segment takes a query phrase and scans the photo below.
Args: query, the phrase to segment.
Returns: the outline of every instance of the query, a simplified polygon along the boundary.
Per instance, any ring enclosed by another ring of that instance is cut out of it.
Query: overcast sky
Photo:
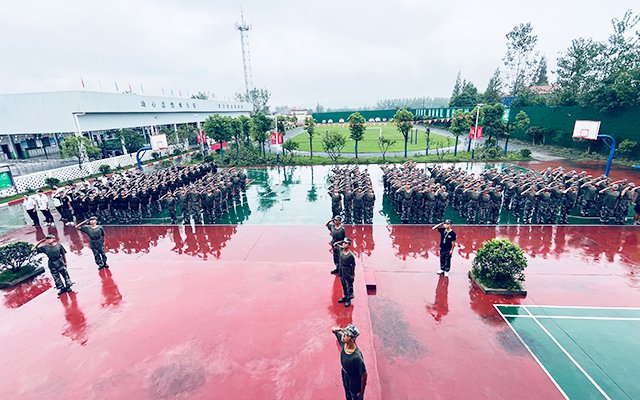
[[[8,93],[82,89],[81,76],[89,90],[115,91],[115,81],[123,91],[130,83],[136,93],[154,94],[186,92],[211,91],[219,98],[231,97],[244,87],[240,37],[234,26],[243,7],[246,20],[253,25],[249,37],[254,86],[268,88],[272,93],[271,105],[314,107],[317,102],[329,107],[372,105],[384,98],[428,96],[437,97],[449,96],[458,71],[482,90],[505,53],[505,34],[520,22],[531,22],[539,38],[538,50],[549,59],[550,69],[555,68],[555,57],[569,46],[571,39],[582,36],[603,40],[611,33],[610,20],[638,4],[636,0],[618,0],[609,2],[554,0],[522,1],[420,0],[367,1],[270,1],[159,0],[59,1],[41,0],[15,1],[1,0],[0,27],[0,93]]]

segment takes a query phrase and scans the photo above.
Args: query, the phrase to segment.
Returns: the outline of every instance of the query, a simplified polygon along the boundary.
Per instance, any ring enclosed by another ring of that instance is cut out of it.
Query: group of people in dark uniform
[[[330,198],[333,217],[338,216],[342,216],[342,222],[346,224],[372,224],[373,220],[373,210],[375,202],[375,196],[367,169],[360,171],[357,165],[352,166],[342,167],[337,166],[332,169],[329,179],[331,183],[328,188]]]
[[[79,223],[89,216],[96,216],[102,224],[124,224],[141,223],[143,218],[159,217],[163,210],[167,210],[172,224],[178,223],[178,207],[182,217],[182,222],[188,223],[191,217],[195,222],[212,223],[236,203],[244,201],[246,189],[246,172],[234,168],[219,170],[214,163],[204,163],[189,166],[179,165],[157,171],[146,173],[127,171],[97,180],[55,190],[52,196],[63,221],[69,224]]]
[[[415,163],[408,162],[399,167],[383,165],[383,180],[386,194],[390,196],[403,223],[430,223],[443,220],[445,210],[448,204],[469,224],[497,224],[502,211],[510,211],[518,222],[524,224],[567,224],[569,215],[573,212],[579,212],[582,217],[598,217],[601,224],[624,224],[632,205],[639,209],[640,193],[635,184],[626,180],[613,181],[605,176],[594,177],[583,171],[579,173],[574,170],[566,172],[562,167],[553,169],[549,168],[541,173],[530,171],[523,172],[511,166],[501,171],[495,168],[488,169],[477,175],[453,166],[446,168],[436,165],[425,170],[416,167]]]

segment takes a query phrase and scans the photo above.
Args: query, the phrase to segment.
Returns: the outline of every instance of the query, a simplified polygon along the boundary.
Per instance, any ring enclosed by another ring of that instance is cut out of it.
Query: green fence
[[[574,106],[560,106],[556,107],[542,106],[531,106],[519,108],[511,108],[508,122],[513,123],[515,117],[519,111],[524,110],[531,120],[531,126],[539,126],[546,129],[545,144],[571,145],[574,125],[576,120],[594,120],[601,121],[600,133],[613,136],[619,144],[624,138],[640,142],[640,107],[626,108],[607,113],[602,113],[593,108]],[[516,138],[527,140],[529,137],[519,137],[515,134]]]
[[[359,110],[332,112],[314,113],[313,116],[317,123],[327,122],[331,120],[335,123],[339,123],[340,119],[346,121],[351,114],[358,111],[366,120],[379,118],[381,120],[385,119],[388,120],[392,118],[397,110],[395,109],[387,109],[385,110]],[[455,109],[460,109],[466,112],[470,111],[472,108],[417,108],[409,109],[415,117],[447,118],[451,118]]]

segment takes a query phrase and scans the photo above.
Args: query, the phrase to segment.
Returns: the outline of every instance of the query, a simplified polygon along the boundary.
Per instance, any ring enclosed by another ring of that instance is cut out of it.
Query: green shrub
[[[157,160],[160,158],[160,153],[155,151],[151,153],[151,156],[155,162]]]
[[[60,181],[60,179],[53,177],[46,177],[45,180],[46,185],[50,187],[57,186],[59,185]]]
[[[634,159],[640,159],[640,144],[634,140],[624,139],[619,145],[617,151],[619,155],[625,158]]]
[[[203,160],[203,158],[204,158],[202,153],[198,152],[198,153],[192,155],[191,157],[192,161],[198,161],[198,162]]]
[[[174,163],[170,160],[163,160],[161,163],[161,167],[166,168],[168,168],[172,166],[173,164]]]
[[[175,156],[182,154],[182,151],[180,149],[176,148],[174,149],[172,154]]]
[[[36,255],[31,250],[32,244],[22,241],[18,241],[0,247],[0,271],[9,270],[13,272],[17,272],[21,269],[27,266],[37,267],[41,263],[41,259],[33,257]]]
[[[527,266],[527,261],[522,250],[514,243],[506,239],[494,238],[484,243],[478,251],[473,263],[472,272],[476,278],[480,280],[484,285],[494,288],[511,289],[520,289],[525,279],[524,271]]]
[[[524,148],[520,150],[520,155],[523,157],[530,157],[532,153],[530,149],[526,148]]]
[[[109,165],[105,164],[101,164],[98,168],[99,171],[104,175],[111,173],[112,169]]]
[[[207,154],[203,159],[204,162],[209,163],[214,162],[215,158],[216,157],[212,154]]]

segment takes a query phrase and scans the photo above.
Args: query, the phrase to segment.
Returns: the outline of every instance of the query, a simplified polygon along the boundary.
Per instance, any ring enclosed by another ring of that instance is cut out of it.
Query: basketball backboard
[[[165,134],[158,134],[156,135],[152,135],[150,136],[150,140],[151,146],[154,151],[159,151],[167,148],[168,146],[167,139]]]
[[[573,138],[585,139],[590,140],[597,140],[599,132],[601,121],[580,120],[576,120],[573,133]]]

